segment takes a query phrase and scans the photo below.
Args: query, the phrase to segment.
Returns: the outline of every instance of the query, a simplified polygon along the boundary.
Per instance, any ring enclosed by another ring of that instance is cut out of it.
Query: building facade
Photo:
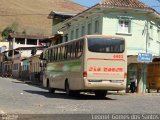
[[[29,58],[25,58],[21,60],[21,79],[24,80],[29,80],[29,69],[30,63]]]
[[[29,67],[30,66],[29,70],[29,74],[30,76],[29,77],[32,82],[37,83],[41,83],[40,78],[41,71],[40,62],[40,58],[39,60],[40,55],[34,55],[36,56],[31,56],[29,59],[30,63]]]
[[[44,46],[48,46],[48,44],[44,42],[44,39],[48,39],[50,36],[35,35],[30,35],[16,34],[12,34],[12,33],[8,36],[9,46],[9,50],[16,49],[22,47],[29,47]]]
[[[160,14],[153,9],[143,3],[142,3],[137,0],[103,0],[103,1],[88,9],[80,13],[69,19],[54,26],[52,31],[53,35],[56,35],[59,30],[62,35],[62,41],[65,42],[70,40],[75,39],[88,34],[93,34],[112,35],[119,36],[125,38],[127,46],[128,64],[128,81],[131,75],[134,71],[137,75],[139,89],[139,91],[143,91],[145,88],[145,77],[146,71],[142,69],[144,69],[142,64],[137,61],[137,57],[138,53],[150,53],[154,56],[159,56],[160,54]]]
[[[9,71],[11,71],[11,73],[14,79],[15,78],[25,79],[29,78],[29,67],[27,62],[29,57],[36,55],[38,55],[42,53],[44,49],[48,47],[50,43],[50,36],[32,35],[28,35],[14,34],[10,34],[8,38],[9,46],[9,50],[3,52],[1,56],[4,58],[4,57],[7,59],[3,59],[1,60],[2,66],[5,62],[6,66],[6,67],[4,66],[1,68],[5,68]],[[12,67],[8,67],[9,66],[8,63],[12,64],[10,66]],[[24,75],[25,71],[27,73]],[[2,73],[4,72],[1,69]],[[9,68],[11,69],[8,70],[8,68]],[[11,62],[8,62],[9,61]]]

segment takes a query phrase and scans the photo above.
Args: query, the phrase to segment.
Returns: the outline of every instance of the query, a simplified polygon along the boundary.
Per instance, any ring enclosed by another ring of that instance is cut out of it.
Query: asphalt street
[[[0,113],[3,114],[44,114],[42,115],[49,114],[114,114],[143,114],[148,113],[153,114],[160,113],[160,94],[158,93],[152,94],[115,94],[117,93],[107,95],[105,99],[101,99],[95,98],[95,96],[91,94],[82,94],[77,97],[67,97],[65,93],[63,92],[57,92],[54,94],[50,93],[45,89],[38,86],[30,85],[23,82],[15,79],[5,78],[0,78]]]

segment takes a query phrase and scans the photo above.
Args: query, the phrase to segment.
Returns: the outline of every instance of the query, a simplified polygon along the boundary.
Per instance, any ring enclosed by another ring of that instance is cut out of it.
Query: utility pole
[[[148,21],[147,21],[145,26],[146,28],[146,54],[148,51],[148,47],[149,35],[148,25]]]
[[[146,26],[146,54],[148,51],[148,44],[150,36],[149,31],[149,23],[147,19]],[[142,91],[144,94],[144,88],[145,90],[144,85],[146,82],[147,81],[143,78],[148,78],[143,76],[147,75],[145,73],[147,68],[146,64],[147,65],[144,61],[142,71],[143,74],[142,83],[143,84]]]
[[[146,64],[144,61],[143,63],[139,63],[137,67],[138,68],[137,75],[137,88],[138,86],[137,91],[139,93],[144,93],[144,90],[145,86],[144,88],[145,78],[144,80],[145,76],[144,78],[146,69]],[[147,22],[145,24],[144,30],[146,34],[145,42],[146,46],[145,52],[147,55],[148,49],[149,35],[149,23],[147,19]]]

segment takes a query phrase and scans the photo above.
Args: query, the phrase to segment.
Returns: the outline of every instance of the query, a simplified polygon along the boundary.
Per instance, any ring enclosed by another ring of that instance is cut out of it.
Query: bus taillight
[[[127,78],[127,73],[124,73],[124,78]]]
[[[85,70],[83,73],[83,77],[87,77],[87,72]]]

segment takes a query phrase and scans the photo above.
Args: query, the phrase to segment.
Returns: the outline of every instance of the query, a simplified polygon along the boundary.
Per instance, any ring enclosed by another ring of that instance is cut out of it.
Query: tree
[[[13,24],[12,22],[12,25],[7,27],[2,31],[1,35],[3,39],[7,39],[9,34],[12,33],[16,32],[18,29],[18,23],[14,22]]]
[[[10,33],[14,33],[14,30],[10,27],[6,27],[2,32],[1,34],[3,39],[7,39],[7,38]]]
[[[23,29],[22,34],[26,34],[26,30],[24,30]]]

